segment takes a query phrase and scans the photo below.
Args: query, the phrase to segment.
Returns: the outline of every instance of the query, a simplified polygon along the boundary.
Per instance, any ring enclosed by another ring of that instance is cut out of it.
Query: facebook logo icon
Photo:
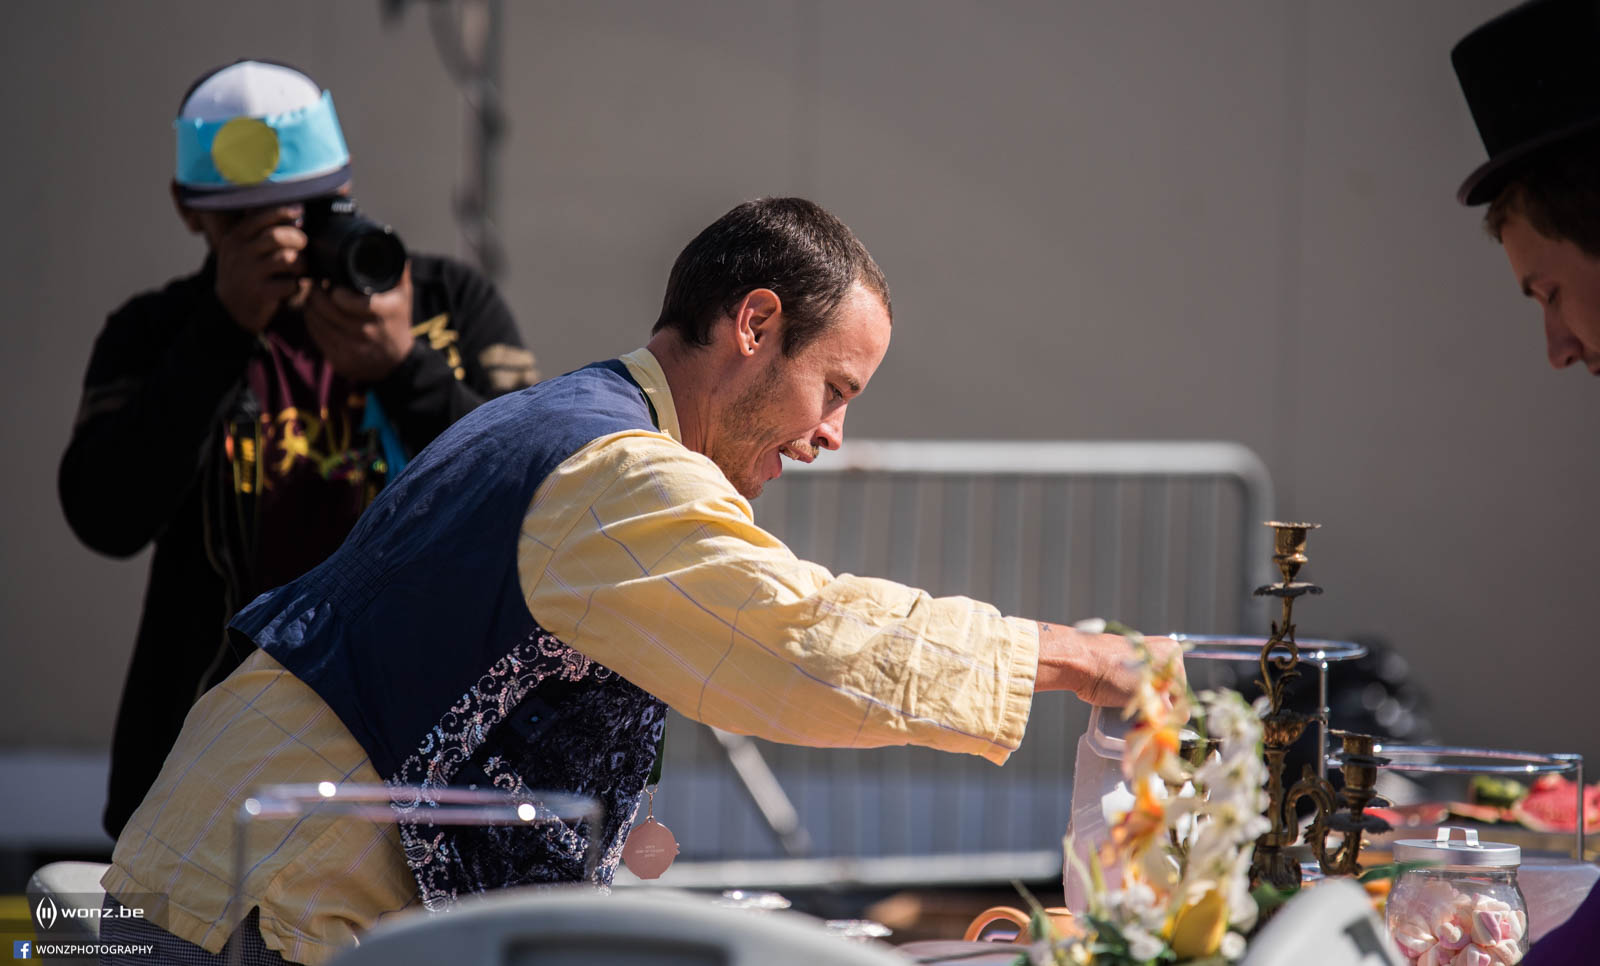
[[[14,941],[14,959],[29,959],[31,954],[31,949],[32,943],[29,941],[19,941]]]

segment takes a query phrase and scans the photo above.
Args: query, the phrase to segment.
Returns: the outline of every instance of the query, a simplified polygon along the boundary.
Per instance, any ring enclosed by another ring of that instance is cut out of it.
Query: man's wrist
[[[1086,656],[1085,635],[1068,625],[1040,622],[1039,662],[1035,685],[1035,691],[1067,691],[1078,692],[1086,680]]]

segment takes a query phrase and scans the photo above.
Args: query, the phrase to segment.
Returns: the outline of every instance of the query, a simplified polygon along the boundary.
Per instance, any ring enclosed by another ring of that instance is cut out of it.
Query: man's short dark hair
[[[858,282],[879,297],[892,318],[888,286],[880,269],[849,228],[815,203],[799,198],[763,198],[738,205],[701,232],[681,251],[670,273],[661,312],[652,332],[672,328],[690,345],[709,346],[711,327],[753,289],[768,288],[780,297],[785,324],[782,354],[792,357],[831,326],[836,308],[854,283]]]
[[[1498,242],[1508,218],[1520,213],[1536,231],[1553,240],[1572,242],[1590,257],[1600,258],[1600,131],[1577,137],[1567,144],[1553,148],[1532,162],[1507,185],[1490,205],[1485,217],[1485,228]]]

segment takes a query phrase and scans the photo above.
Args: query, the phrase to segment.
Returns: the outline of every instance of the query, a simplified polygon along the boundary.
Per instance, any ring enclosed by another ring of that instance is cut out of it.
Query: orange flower
[[[1188,721],[1191,711],[1186,683],[1178,677],[1176,662],[1159,667],[1145,666],[1146,673],[1142,675],[1125,710],[1125,716],[1156,726],[1180,727]]]
[[[1125,778],[1132,782],[1150,775],[1158,775],[1165,779],[1172,775],[1176,775],[1177,755],[1180,749],[1180,738],[1177,728],[1169,725],[1157,726],[1141,720],[1130,729],[1125,738],[1122,768]]]
[[[1136,783],[1135,804],[1111,829],[1110,846],[1115,852],[1131,857],[1140,855],[1152,845],[1165,839],[1167,829],[1166,814],[1162,802],[1153,794],[1154,781],[1147,780]]]

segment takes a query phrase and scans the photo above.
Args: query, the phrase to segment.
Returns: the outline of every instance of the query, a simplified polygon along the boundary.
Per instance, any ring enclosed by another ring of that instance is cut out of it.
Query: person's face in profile
[[[706,444],[705,454],[716,463],[737,491],[748,499],[755,499],[767,483],[781,475],[783,458],[810,463],[821,449],[838,449],[842,443],[847,406],[865,387],[887,352],[892,324],[882,300],[857,281],[842,300],[829,327],[792,357],[781,355],[781,324],[762,339],[763,352],[748,359],[744,384],[736,389],[733,402],[720,413]]]
[[[1600,258],[1591,257],[1571,241],[1550,239],[1536,230],[1520,212],[1512,213],[1500,231],[1501,241],[1521,291],[1542,306],[1548,358],[1553,367],[1560,369],[1581,361],[1592,374],[1600,375]]]

